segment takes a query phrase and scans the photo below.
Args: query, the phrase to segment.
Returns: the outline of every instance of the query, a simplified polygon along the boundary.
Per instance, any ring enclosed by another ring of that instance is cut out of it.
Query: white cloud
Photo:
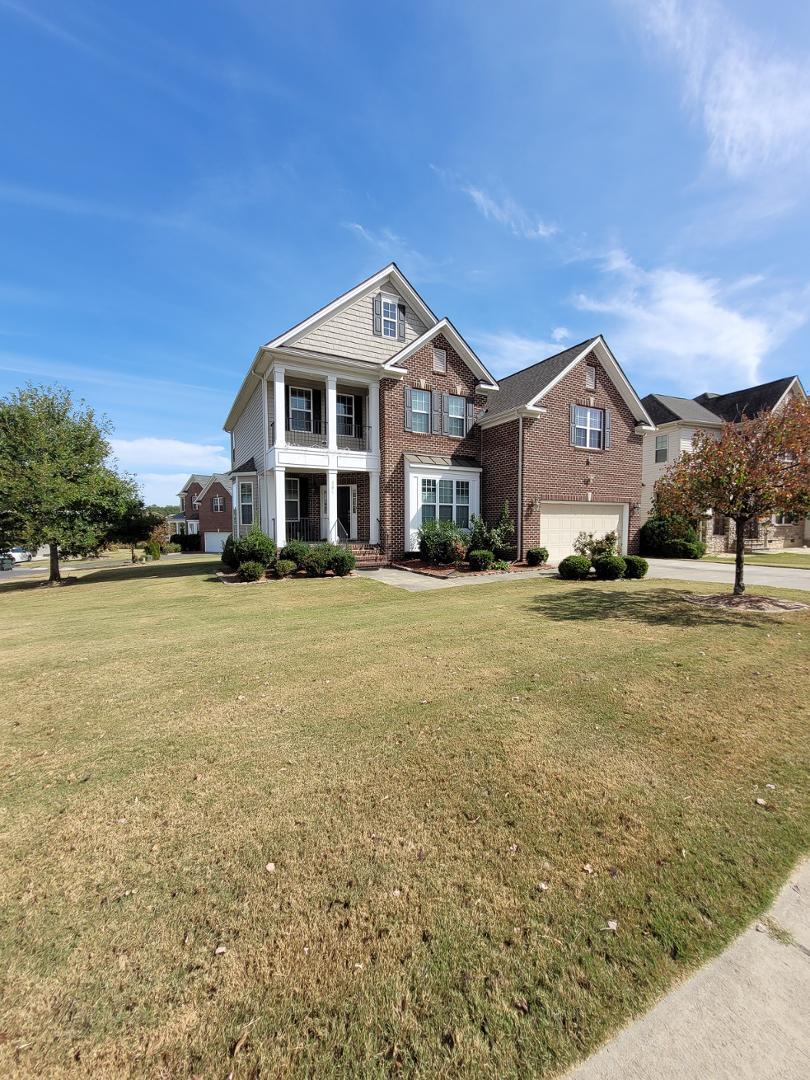
[[[181,473],[136,473],[136,478],[141,488],[142,497],[147,505],[153,504],[162,506],[176,504],[179,512],[179,502],[177,494],[188,478],[189,472]]]
[[[768,169],[774,170],[800,162],[810,163],[810,68],[807,56],[780,55],[769,50],[746,29],[737,24],[725,8],[712,0],[621,0],[652,36],[662,43],[680,66],[686,103],[699,114],[708,137],[711,158],[737,178]]]
[[[565,326],[558,326],[553,329],[551,333],[552,340],[557,343],[563,342],[571,337],[571,333]]]
[[[705,389],[726,390],[758,382],[762,358],[805,322],[810,312],[810,294],[745,299],[753,280],[741,279],[726,287],[716,279],[673,268],[644,269],[636,265],[623,250],[611,252],[602,260],[601,270],[610,283],[601,295],[581,294],[575,300],[581,310],[605,314],[615,321],[608,335],[617,352],[638,373],[660,380],[664,387],[679,388],[691,396]]]
[[[140,474],[142,469],[167,467],[182,468],[190,472],[212,472],[227,470],[231,465],[225,449],[222,445],[189,442],[168,438],[141,437],[132,439],[112,438],[111,443],[114,456],[122,468],[134,470]]]
[[[524,337],[508,331],[499,333],[480,333],[472,336],[472,340],[478,353],[483,361],[496,378],[504,376],[543,360],[561,350],[558,343],[539,339]]]
[[[468,184],[462,188],[485,218],[505,227],[515,235],[530,239],[547,239],[556,234],[558,230],[556,226],[544,222],[521,206],[509,196],[499,201],[481,188]]]
[[[388,262],[395,261],[405,268],[408,276],[424,281],[433,280],[440,270],[433,258],[415,249],[402,237],[386,226],[376,230],[365,226],[357,222],[345,222],[342,227],[362,238],[370,246],[379,252],[381,257]]]

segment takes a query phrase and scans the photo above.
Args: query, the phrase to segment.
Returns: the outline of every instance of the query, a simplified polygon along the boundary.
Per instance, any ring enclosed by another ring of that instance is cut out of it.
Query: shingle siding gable
[[[400,295],[387,286],[381,289],[373,289],[346,308],[332,316],[316,328],[292,342],[292,347],[344,357],[355,358],[373,362],[384,363],[426,331],[427,327],[408,306]],[[373,332],[373,299],[381,291],[385,294],[397,297],[398,303],[405,304],[405,339],[376,336]]]

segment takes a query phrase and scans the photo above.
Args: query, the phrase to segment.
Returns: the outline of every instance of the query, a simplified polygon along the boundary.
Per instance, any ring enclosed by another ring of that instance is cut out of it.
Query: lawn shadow
[[[144,579],[165,579],[206,575],[205,580],[219,582],[212,574],[212,569],[220,565],[216,558],[191,561],[180,561],[152,562],[105,569],[100,567],[88,572],[79,567],[80,577],[72,571],[63,571],[63,586],[72,588],[84,585]],[[44,577],[31,580],[0,582],[0,593],[40,589],[47,585]]]
[[[573,582],[569,591],[536,596],[530,605],[530,610],[537,615],[557,621],[614,620],[648,624],[687,627],[713,625],[747,626],[782,625],[782,620],[766,613],[746,613],[694,605],[684,600],[685,590],[664,588],[634,592],[626,589],[616,591],[579,587]]]

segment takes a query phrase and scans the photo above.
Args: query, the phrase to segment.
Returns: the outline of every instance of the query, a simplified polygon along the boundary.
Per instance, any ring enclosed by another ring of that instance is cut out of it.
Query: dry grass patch
[[[554,1073],[585,1052],[694,965],[721,948],[769,899],[808,840],[808,613],[757,616],[689,606],[677,589],[657,581],[581,585],[545,579],[410,595],[365,579],[280,581],[258,590],[224,590],[212,580],[214,564],[200,559],[101,572],[64,591],[0,589],[3,753],[2,938],[4,981],[0,1058],[8,1075],[312,1075],[520,1076]]]

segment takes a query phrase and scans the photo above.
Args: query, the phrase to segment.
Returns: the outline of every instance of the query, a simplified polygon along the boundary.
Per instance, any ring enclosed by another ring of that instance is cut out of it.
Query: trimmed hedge
[[[692,559],[700,559],[706,554],[706,545],[702,542],[698,540],[692,541],[681,539],[671,539],[665,543],[660,553],[662,557]]]
[[[291,576],[297,569],[297,564],[292,560],[282,558],[277,560],[275,567],[275,573],[278,578],[283,578]]]
[[[494,555],[493,551],[485,549],[470,551],[468,557],[470,568],[477,571],[484,571],[490,569],[494,561]]]
[[[526,554],[526,561],[529,566],[539,566],[548,563],[549,554],[548,549],[541,547],[529,548]]]
[[[640,532],[640,545],[641,553],[646,556],[669,557],[698,558],[705,554],[705,547],[701,542],[693,521],[678,514],[664,515],[653,514],[642,526]]]
[[[277,558],[276,542],[259,528],[254,526],[249,532],[236,543],[236,550],[240,567],[246,562],[256,562],[265,567],[273,567]]]
[[[335,544],[331,554],[329,565],[335,576],[346,576],[356,567],[356,560],[353,552],[346,548]]]
[[[239,564],[236,543],[232,534],[226,540],[221,553],[221,563],[228,569],[233,571],[238,569]]]
[[[174,544],[178,544],[183,552],[199,552],[201,549],[201,534],[176,533],[171,535],[170,542]]]
[[[625,555],[624,559],[626,566],[624,576],[629,579],[640,579],[645,577],[648,571],[649,567],[647,560],[640,556],[632,555]]]
[[[239,570],[239,578],[244,582],[254,582],[263,578],[265,574],[265,566],[260,562],[252,560],[247,560],[240,565]]]
[[[310,545],[304,541],[298,540],[291,540],[282,548],[279,557],[286,561],[291,561],[295,564],[297,568],[301,568],[305,559],[310,551]]]
[[[583,580],[588,577],[591,566],[590,560],[584,556],[578,555],[571,555],[562,560],[558,567],[558,572],[560,577],[567,580]]]
[[[330,551],[331,545],[325,544],[318,544],[310,547],[306,555],[301,562],[300,567],[306,573],[308,577],[323,577],[331,567],[332,552]]]
[[[601,580],[617,580],[623,577],[626,571],[626,562],[623,557],[616,555],[604,555],[598,557],[593,560],[593,566],[597,578]]]

